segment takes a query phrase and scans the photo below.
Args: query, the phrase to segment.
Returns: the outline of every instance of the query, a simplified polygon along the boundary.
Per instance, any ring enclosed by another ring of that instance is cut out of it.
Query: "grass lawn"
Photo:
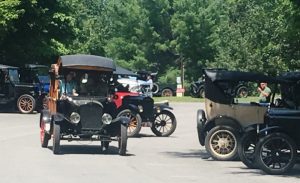
[[[202,98],[193,98],[189,96],[185,96],[183,97],[153,97],[154,101],[157,102],[168,100],[170,102],[204,102],[204,99]],[[239,103],[245,103],[254,102],[258,102],[258,97],[254,97],[250,96],[251,97],[243,98],[235,98],[237,99]]]

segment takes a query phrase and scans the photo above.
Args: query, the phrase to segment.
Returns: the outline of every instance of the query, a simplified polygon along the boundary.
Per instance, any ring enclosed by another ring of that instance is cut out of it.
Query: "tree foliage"
[[[30,63],[34,62],[45,63],[53,62],[56,57],[62,54],[75,54],[80,53],[100,55],[113,58],[119,65],[134,70],[144,69],[159,73],[161,80],[167,80],[168,76],[177,74],[183,63],[185,67],[185,78],[191,81],[201,76],[201,69],[209,67],[225,68],[233,70],[264,72],[273,75],[286,70],[300,69],[300,2],[295,0],[271,0],[267,1],[257,0],[108,0],[71,0],[67,1],[59,0],[48,1],[36,0],[6,0],[0,2],[0,62],[14,64]]]

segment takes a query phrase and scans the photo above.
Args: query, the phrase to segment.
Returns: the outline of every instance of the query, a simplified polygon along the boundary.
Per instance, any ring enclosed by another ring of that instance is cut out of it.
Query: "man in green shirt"
[[[266,103],[270,102],[270,98],[271,90],[268,86],[267,88],[267,83],[260,83],[260,85],[257,90],[260,93],[259,98],[259,102],[262,103]]]

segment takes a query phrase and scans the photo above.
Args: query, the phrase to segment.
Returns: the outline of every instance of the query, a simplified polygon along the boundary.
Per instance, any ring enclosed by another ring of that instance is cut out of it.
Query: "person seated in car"
[[[268,103],[270,102],[270,98],[271,90],[268,86],[267,88],[267,83],[262,83],[264,82],[260,83],[260,85],[257,90],[259,93],[259,103]]]
[[[77,89],[77,85],[75,79],[74,81],[75,73],[73,72],[69,72],[66,76],[65,80],[60,80],[60,94],[61,96],[66,95],[78,96]]]

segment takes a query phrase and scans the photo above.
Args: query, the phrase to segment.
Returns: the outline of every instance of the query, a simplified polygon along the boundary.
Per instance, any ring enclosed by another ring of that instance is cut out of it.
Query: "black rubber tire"
[[[173,95],[173,91],[171,89],[167,88],[166,88],[164,89],[163,89],[161,93],[161,97],[172,97]]]
[[[109,143],[111,142],[108,141],[101,141],[101,152],[105,154],[106,153],[107,153],[109,147]]]
[[[17,103],[17,107],[20,112],[24,114],[28,114],[33,112],[35,108],[36,104],[36,101],[31,95],[25,94],[23,95],[22,95],[18,98]]]
[[[205,92],[204,88],[202,88],[199,90],[199,94],[200,98],[205,98]]]
[[[157,136],[166,137],[170,136],[175,130],[177,125],[177,122],[175,117],[173,113],[169,111],[165,110],[164,110],[157,114],[156,113],[155,119],[151,128],[152,132]],[[169,128],[167,126],[168,124],[171,125]],[[160,131],[163,130],[163,132]]]
[[[241,87],[239,87],[236,94],[237,96],[243,98],[241,97],[246,98],[248,95],[248,91],[247,87],[243,86]]]
[[[59,124],[55,124],[54,122],[53,129],[53,144],[52,151],[53,149],[53,154],[59,154],[60,152],[60,126]]]
[[[153,83],[153,85],[152,90],[151,90],[153,94],[155,94],[159,92],[159,85],[157,83]]]
[[[190,87],[190,93],[191,97],[195,98],[199,98],[200,96],[199,95],[198,88],[195,84],[191,84]]]
[[[205,139],[205,147],[208,152],[212,157],[212,158],[216,160],[227,161],[233,160],[237,159],[238,155],[237,149],[240,137],[239,133],[230,126],[216,126],[209,131]],[[218,138],[217,134],[223,138],[222,141],[226,140],[225,139],[233,141],[231,142],[226,142],[228,143],[227,148],[228,150],[228,145],[230,145],[230,150],[224,153],[224,151],[219,153],[213,147],[213,146],[218,147],[215,143],[213,144],[212,142],[214,138]]]
[[[142,125],[142,120],[140,115],[139,114],[135,114],[130,111],[132,110],[126,109],[124,110],[122,110],[117,116],[117,117],[124,116],[130,118],[130,121],[128,125],[128,131],[127,136],[130,137],[134,137],[138,135],[141,129]]]
[[[255,148],[258,141],[258,135],[256,131],[257,130],[250,130],[252,131],[245,132],[242,137],[241,136],[240,142],[238,145],[238,152],[240,160],[249,168],[252,169],[256,169],[259,167],[256,165],[255,158]]]
[[[256,146],[255,157],[258,167],[268,174],[277,175],[283,174],[287,173],[290,169],[292,169],[297,159],[297,151],[295,142],[287,135],[286,134],[277,132],[278,133],[272,133],[260,139]],[[275,168],[276,164],[280,163],[279,160],[283,161],[282,158],[285,155],[287,155],[286,152],[283,155],[283,152],[278,152],[278,150],[283,150],[287,151],[285,150],[290,150],[289,157],[288,162],[283,168],[281,163],[280,168],[276,169]],[[271,160],[269,163],[264,162],[268,160],[265,159],[268,158]],[[267,154],[267,158],[262,157]],[[264,151],[267,150],[264,148],[269,148],[268,151]],[[271,152],[268,156],[267,152]],[[271,143],[271,146],[267,146],[270,145]],[[273,164],[273,169],[272,167]]]
[[[125,125],[121,125],[120,130],[120,136],[118,140],[119,152],[119,153],[121,156],[125,156],[126,155],[127,145],[127,138],[128,140],[127,133],[127,126]]]
[[[51,138],[51,135],[45,132],[45,122],[43,120],[43,113],[41,113],[40,116],[40,135],[41,147],[46,148],[48,147],[48,143]]]

